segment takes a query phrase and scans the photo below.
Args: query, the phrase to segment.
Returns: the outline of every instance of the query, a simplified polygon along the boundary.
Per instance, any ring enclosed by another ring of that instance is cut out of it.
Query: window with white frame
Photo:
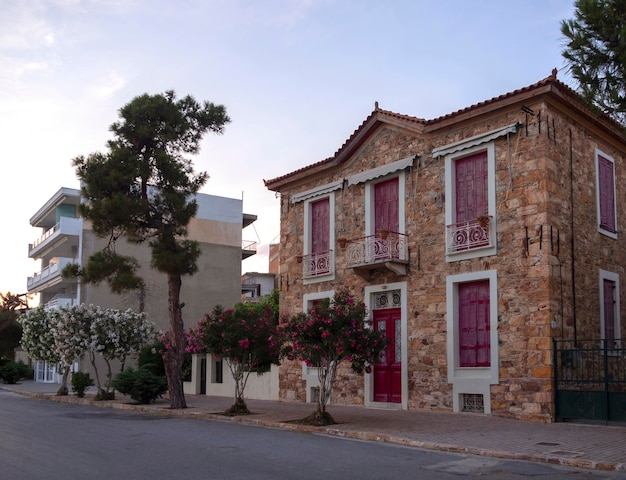
[[[596,149],[596,186],[598,223],[598,231],[603,234],[617,239],[616,197],[615,186],[615,166],[613,158]]]
[[[620,303],[619,274],[603,270],[600,270],[600,280],[599,284],[600,302],[600,329],[601,339],[606,341],[607,348],[616,348],[621,335],[620,328]]]
[[[462,150],[446,155],[445,159],[446,181],[446,246],[447,260],[450,261],[496,254],[495,226],[495,151],[493,142]]]
[[[397,233],[404,233],[405,224],[404,220],[405,208],[404,202],[400,200],[405,198],[404,171],[398,174],[380,179],[367,183],[365,206],[367,212],[366,223],[367,235],[379,235],[382,230]]]
[[[466,409],[465,400],[481,397],[481,403],[484,413],[491,413],[490,386],[499,383],[498,340],[497,270],[489,270],[448,276],[446,280],[448,381],[453,387],[453,410],[457,413]]]
[[[334,195],[312,198],[304,202],[304,238],[303,275],[305,280],[316,281],[332,279],[334,275],[334,253],[331,247],[334,243]]]
[[[306,363],[302,362],[302,372],[306,385],[306,403],[312,403],[316,402],[319,395],[319,386],[318,367],[307,367]],[[334,297],[335,291],[331,290],[329,291],[312,293],[303,295],[303,312],[306,313],[315,308],[323,302],[329,302]]]
[[[497,368],[497,274],[494,269],[489,271],[455,275],[447,277],[448,341],[448,357],[453,375],[457,371],[468,368]]]

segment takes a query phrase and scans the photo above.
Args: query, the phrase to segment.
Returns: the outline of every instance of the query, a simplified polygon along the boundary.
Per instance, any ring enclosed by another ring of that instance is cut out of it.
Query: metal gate
[[[555,417],[557,421],[588,421],[608,423],[613,422],[626,422],[626,351],[621,340],[554,340]]]

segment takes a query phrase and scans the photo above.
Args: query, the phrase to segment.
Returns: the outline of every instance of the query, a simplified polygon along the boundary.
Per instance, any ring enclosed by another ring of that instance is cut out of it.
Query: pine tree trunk
[[[187,408],[183,389],[182,374],[182,368],[184,356],[184,327],[180,302],[180,293],[182,281],[180,275],[168,275],[168,294],[170,329],[170,333],[172,336],[172,344],[171,348],[164,357],[165,368],[167,377],[170,400],[170,408],[177,409]]]

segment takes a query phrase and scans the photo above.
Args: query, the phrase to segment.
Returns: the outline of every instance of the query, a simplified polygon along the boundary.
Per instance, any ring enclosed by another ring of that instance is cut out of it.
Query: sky
[[[269,244],[277,242],[279,231],[279,201],[263,182],[332,156],[373,110],[376,100],[382,109],[427,119],[435,118],[534,83],[550,75],[553,68],[559,69],[558,78],[575,88],[561,54],[564,44],[559,22],[573,17],[573,0],[314,0],[0,0],[0,203],[4,220],[0,238],[0,293],[26,293],[26,278],[40,270],[40,262],[28,258],[28,244],[39,238],[42,230],[31,227],[28,220],[61,187],[79,188],[71,161],[78,156],[104,150],[120,108],[142,93],[157,94],[168,90],[225,106],[231,121],[221,135],[209,134],[203,139],[201,152],[192,158],[196,171],[205,171],[211,176],[200,192],[243,200],[243,212],[257,215],[259,220],[243,231],[243,239],[258,241],[258,254],[242,262],[242,272],[267,272]]]

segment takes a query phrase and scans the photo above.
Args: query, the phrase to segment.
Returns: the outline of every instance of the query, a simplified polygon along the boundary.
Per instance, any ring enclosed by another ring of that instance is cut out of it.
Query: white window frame
[[[312,390],[319,387],[318,367],[308,367],[304,361],[301,364],[303,378],[305,382],[306,403],[311,403],[314,401],[312,393]],[[326,291],[304,294],[303,297],[303,313],[307,313],[310,309],[310,302],[322,299],[332,299],[335,294],[335,289]]]
[[[476,272],[447,276],[446,281],[447,335],[447,348],[448,382],[453,385],[453,412],[460,412],[462,407],[462,394],[483,394],[485,414],[491,413],[490,386],[499,383],[498,317],[498,304],[497,273],[495,269],[486,271]],[[470,282],[478,280],[489,280],[490,304],[490,367],[460,367],[459,338],[458,329],[459,325],[458,284]]]
[[[455,152],[445,156],[445,218],[446,226],[456,223],[455,215],[456,211],[456,187],[454,161],[478,152],[487,151],[488,182],[488,214],[491,218],[491,227],[492,245],[487,247],[483,247],[446,254],[446,261],[451,262],[474,258],[494,255],[497,253],[496,210],[495,154],[495,145],[493,141]]]
[[[604,297],[604,287],[603,283],[605,279],[615,283],[616,296],[614,305],[615,311],[614,313],[615,323],[614,329],[615,339],[621,339],[621,335],[620,302],[620,291],[619,274],[601,269],[599,271],[599,284],[600,316],[600,338],[605,341],[605,320]]]
[[[617,203],[616,176],[617,175],[615,161],[613,157],[596,148],[595,153],[596,181],[596,194],[597,216],[597,228],[598,232],[611,238],[617,239],[618,222],[617,215]],[[614,222],[616,233],[601,227],[601,214],[600,191],[599,158],[600,156],[607,160],[613,164],[613,202]]]
[[[398,208],[399,222],[398,220],[399,233],[405,234],[406,187],[405,184],[405,172],[401,170],[401,172],[378,178],[367,182],[365,190],[365,209],[366,215],[365,236],[371,236],[377,234],[374,230],[375,220],[374,197],[374,188],[377,183],[393,179],[394,177],[398,177],[398,201],[399,203]]]
[[[307,255],[311,254],[311,239],[312,231],[311,204],[320,200],[329,199],[329,239],[330,261],[331,266],[330,273],[313,277],[303,278],[303,285],[312,284],[327,281],[334,280],[335,276],[335,251],[334,247],[335,243],[335,197],[334,192],[329,193],[331,194],[316,196],[308,199],[304,201],[304,227],[303,250],[303,254]]]

